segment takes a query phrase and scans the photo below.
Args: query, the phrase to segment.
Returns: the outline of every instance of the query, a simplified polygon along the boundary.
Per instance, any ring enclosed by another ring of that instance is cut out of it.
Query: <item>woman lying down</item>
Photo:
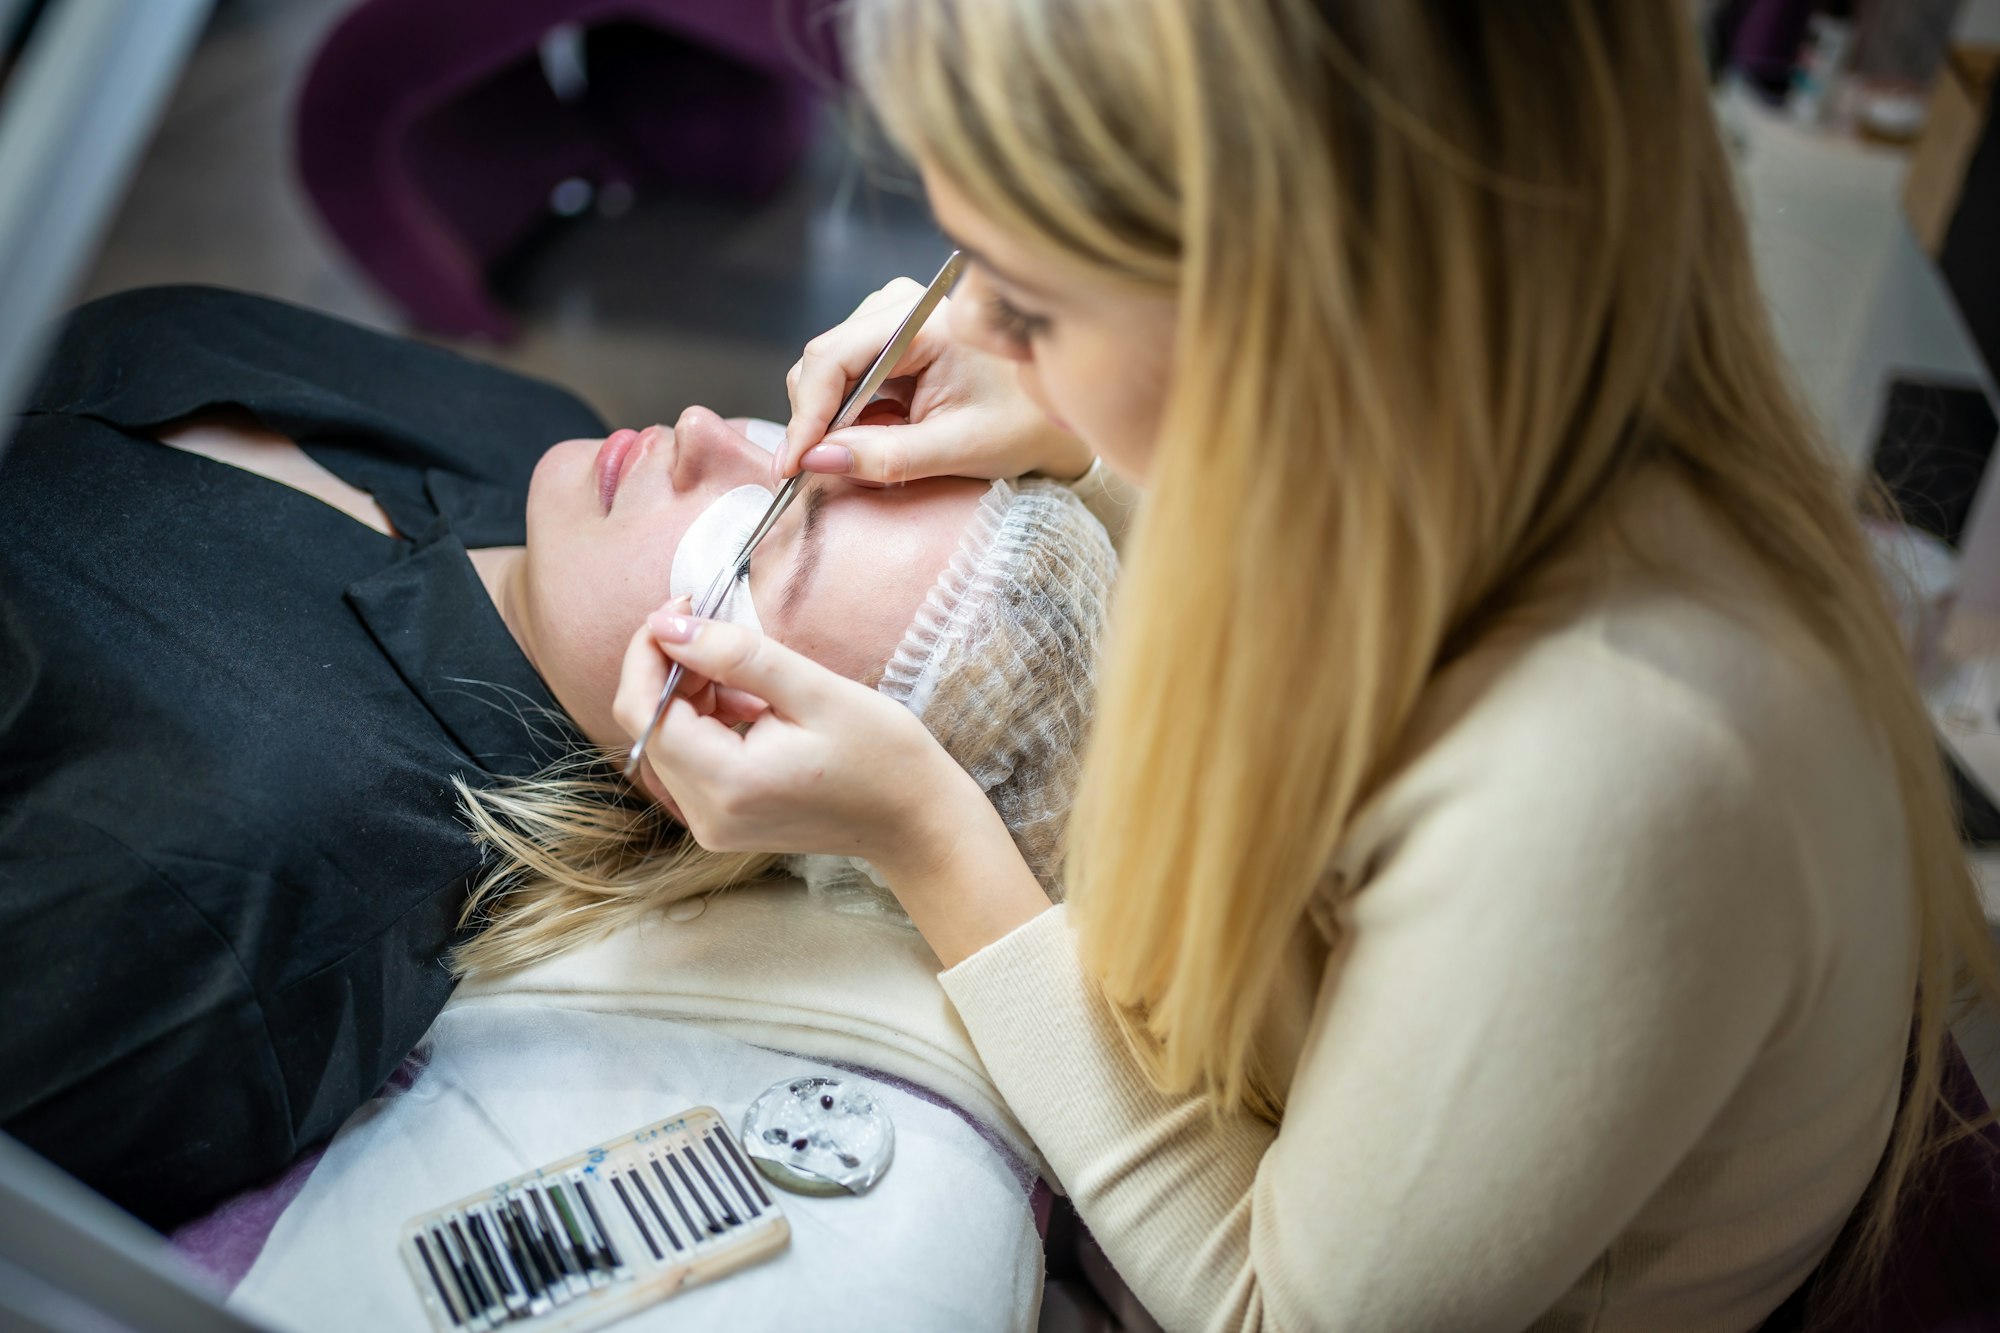
[[[108,297],[73,316],[0,470],[0,852],[1,1126],[156,1226],[177,1226],[265,1179],[348,1122],[276,1229],[242,1295],[282,1322],[321,1327],[393,1326],[417,1311],[391,1247],[403,1218],[697,1102],[734,1117],[770,1081],[835,1065],[870,1073],[897,1122],[899,1163],[865,1199],[787,1200],[794,1248],[780,1263],[672,1302],[769,1313],[796,1300],[867,1297],[878,1327],[1016,1321],[1039,1288],[1039,1256],[1020,1179],[1038,1167],[942,997],[923,943],[880,906],[863,867],[709,855],[597,758],[626,744],[610,708],[630,633],[672,590],[696,587],[773,482],[756,425],[690,408],[672,428],[612,432],[557,388],[273,302],[180,287]],[[766,540],[728,614],[909,705],[987,790],[1033,864],[1053,877],[1114,556],[1103,529],[1067,487],[949,479],[878,491],[822,479]],[[408,1091],[370,1100],[429,1030]]]

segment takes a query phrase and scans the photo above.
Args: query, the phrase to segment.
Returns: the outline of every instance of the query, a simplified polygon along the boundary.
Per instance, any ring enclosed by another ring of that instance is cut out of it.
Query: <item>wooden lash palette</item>
[[[715,1110],[704,1106],[641,1128],[414,1218],[405,1226],[399,1247],[434,1328],[441,1333],[477,1333],[506,1326],[578,1332],[606,1325],[697,1284],[707,1282],[776,1255],[789,1244],[790,1226]]]

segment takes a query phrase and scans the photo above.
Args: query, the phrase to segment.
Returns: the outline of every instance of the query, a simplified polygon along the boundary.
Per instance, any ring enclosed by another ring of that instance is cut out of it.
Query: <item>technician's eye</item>
[[[1045,336],[1050,331],[1051,323],[1047,317],[1028,314],[1022,311],[997,292],[989,297],[986,307],[987,321],[990,328],[1003,339],[1017,347],[1024,348],[1035,339]]]

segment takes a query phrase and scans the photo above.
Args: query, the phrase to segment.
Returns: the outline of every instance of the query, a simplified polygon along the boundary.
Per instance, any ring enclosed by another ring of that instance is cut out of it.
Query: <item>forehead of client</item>
[[[543,455],[531,484],[527,514],[527,550],[515,616],[525,624],[530,655],[558,702],[595,744],[618,748],[627,741],[610,714],[625,645],[647,615],[668,600],[674,556],[689,529],[718,499],[743,486],[771,487],[770,454],[747,436],[743,423],[695,406],[670,426],[562,442]],[[825,476],[811,480],[753,557],[749,589],[764,632],[848,678],[871,681],[894,649],[961,539],[988,483],[951,477],[878,490]]]

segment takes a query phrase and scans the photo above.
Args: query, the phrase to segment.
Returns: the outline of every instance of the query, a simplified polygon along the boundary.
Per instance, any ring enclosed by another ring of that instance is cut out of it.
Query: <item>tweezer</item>
[[[935,308],[955,282],[966,261],[962,252],[954,250],[866,371],[843,400],[827,429],[828,433],[852,424],[862,408],[872,400]],[[730,564],[718,572],[694,607],[696,618],[712,618],[736,580],[747,575],[752,554],[796,498],[809,474],[802,470],[785,482]],[[634,776],[648,743],[658,728],[685,673],[682,663],[674,662],[651,718],[629,751],[622,772],[627,780]]]

